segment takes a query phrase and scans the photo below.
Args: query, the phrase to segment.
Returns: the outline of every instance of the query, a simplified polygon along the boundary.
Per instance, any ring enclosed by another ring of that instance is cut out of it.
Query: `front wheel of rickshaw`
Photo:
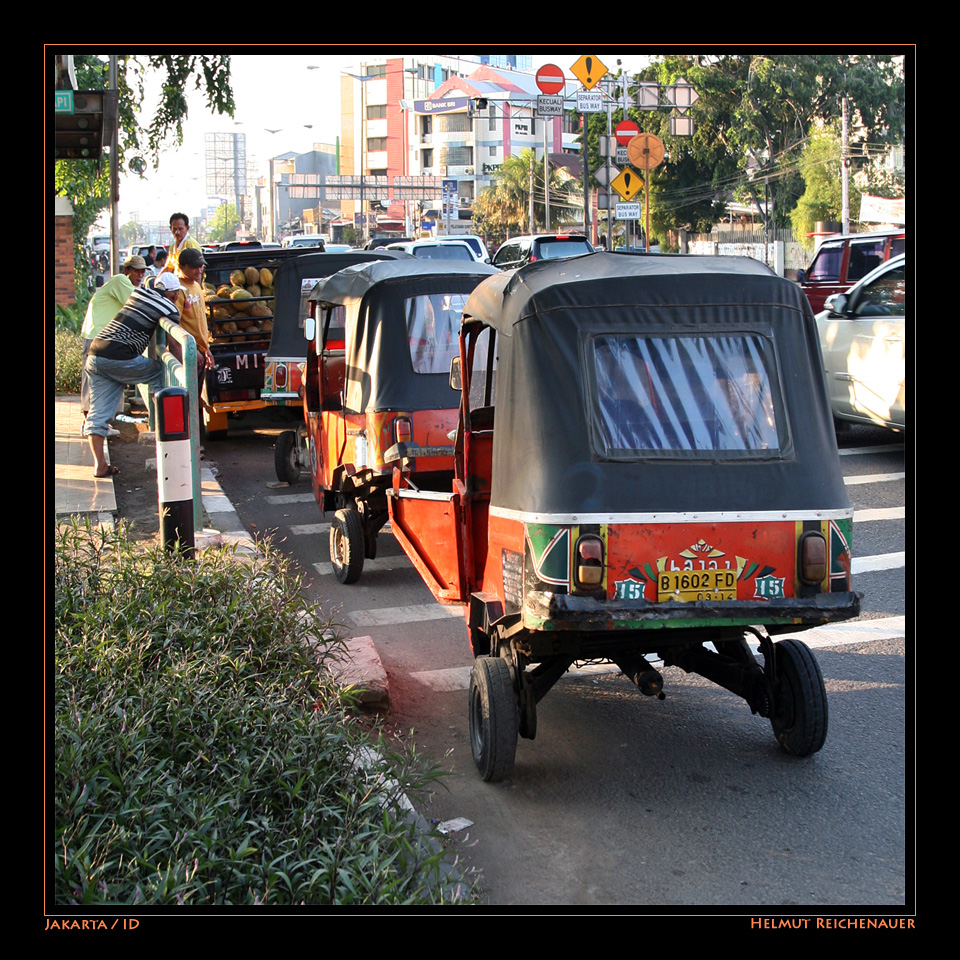
[[[518,713],[509,666],[503,658],[483,656],[475,660],[471,676],[469,695],[469,723],[472,754],[480,776],[485,781],[499,781],[511,773],[514,765],[518,734]]]
[[[805,643],[795,640],[784,640],[775,645],[776,678],[775,707],[771,720],[773,731],[781,747],[786,753],[800,757],[806,757],[820,750],[826,739],[828,724],[828,710],[825,686],[817,661]]]
[[[278,480],[290,484],[296,483],[299,479],[301,471],[296,431],[284,431],[278,436],[275,447],[275,469]]]
[[[349,507],[336,511],[330,529],[330,556],[334,572],[339,582],[347,584],[356,582],[361,575],[364,559],[364,536],[362,520],[356,509]]]

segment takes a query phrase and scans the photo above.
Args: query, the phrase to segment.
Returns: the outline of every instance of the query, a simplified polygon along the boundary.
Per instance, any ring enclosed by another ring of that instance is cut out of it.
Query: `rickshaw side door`
[[[438,602],[465,602],[466,594],[462,544],[463,527],[460,493],[456,490],[449,492],[423,491],[401,486],[402,478],[398,467],[394,471],[394,486],[387,496],[389,513],[394,536]]]
[[[323,508],[324,491],[331,488],[333,481],[332,471],[342,454],[346,431],[342,409],[342,401],[345,377],[345,354],[343,338],[343,307],[338,305],[320,310],[317,322],[316,342],[308,348],[304,396],[304,413],[309,440],[311,477],[315,497]]]
[[[437,599],[441,601],[466,603],[482,577],[487,552],[487,524],[490,496],[494,410],[492,403],[495,372],[493,359],[487,368],[488,349],[484,346],[476,357],[477,370],[464,376],[456,441],[456,472],[451,493],[414,490],[406,485],[404,468],[395,467],[393,488],[387,495],[394,535]],[[493,333],[488,327],[478,333],[475,329],[461,333],[461,360],[463,367],[473,367],[478,339]]]

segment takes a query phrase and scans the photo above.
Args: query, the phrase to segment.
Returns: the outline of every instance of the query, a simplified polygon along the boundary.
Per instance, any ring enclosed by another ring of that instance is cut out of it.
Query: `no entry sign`
[[[535,77],[537,85],[541,92],[548,95],[558,93],[564,89],[564,76],[562,70],[557,66],[553,64],[546,64],[538,69]]]
[[[615,130],[615,136],[618,143],[622,146],[627,146],[631,139],[639,135],[640,131],[637,123],[630,120],[624,120],[617,124]]]

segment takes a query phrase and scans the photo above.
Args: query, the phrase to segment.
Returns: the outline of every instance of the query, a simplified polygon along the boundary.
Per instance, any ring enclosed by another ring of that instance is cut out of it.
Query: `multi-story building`
[[[450,58],[421,59],[408,57],[369,62],[341,78],[342,129],[341,173],[365,173],[365,207],[368,212],[368,235],[377,229],[407,234],[418,221],[417,212],[442,205],[439,185],[431,196],[417,199],[394,188],[395,178],[424,176],[455,181],[460,208],[469,208],[481,189],[490,185],[504,158],[531,147],[541,159],[545,148],[550,155],[579,151],[571,113],[543,120],[535,115],[537,88],[534,75]],[[345,216],[354,216],[360,202],[344,200],[340,206]]]
[[[482,65],[488,65],[500,69],[505,69],[528,72],[532,69],[532,55],[482,54],[477,57]]]
[[[385,177],[392,188],[393,178],[419,173],[411,169],[411,128],[409,110],[415,100],[427,98],[451,77],[475,69],[476,62],[449,57],[408,56],[397,58],[381,58],[361,63],[356,70],[341,74],[341,139],[340,174]],[[364,208],[368,218],[375,218],[368,228],[377,224],[403,233],[405,224],[404,203],[391,203],[393,189],[388,189],[385,195],[372,179],[365,190]],[[360,206],[359,199],[343,199],[341,205],[342,216],[356,220]]]
[[[422,173],[458,179],[458,192],[462,202],[468,205],[482,189],[492,184],[495,173],[505,158],[530,148],[540,160],[545,150],[552,155],[579,151],[571,112],[544,119],[536,116],[537,88],[534,75],[480,66],[466,77],[451,77],[424,103],[416,104],[415,164]]]

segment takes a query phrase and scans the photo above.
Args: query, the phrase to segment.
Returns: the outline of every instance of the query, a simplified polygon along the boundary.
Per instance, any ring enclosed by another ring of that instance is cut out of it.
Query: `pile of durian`
[[[272,331],[274,302],[273,273],[269,269],[250,266],[243,270],[237,269],[230,274],[229,282],[218,287],[209,283],[204,283],[204,295],[210,321],[210,327],[214,342],[247,341],[253,333]]]

